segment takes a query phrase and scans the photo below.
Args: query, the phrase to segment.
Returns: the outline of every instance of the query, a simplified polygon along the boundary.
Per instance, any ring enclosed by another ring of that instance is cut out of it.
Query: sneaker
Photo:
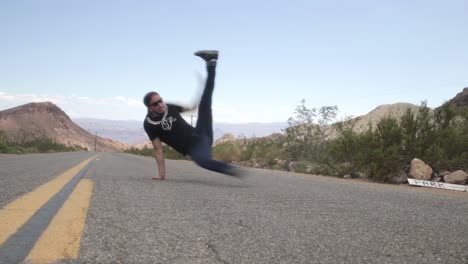
[[[194,53],[195,56],[199,56],[200,57],[206,61],[208,62],[212,60],[217,60],[219,52],[216,50],[202,50]]]

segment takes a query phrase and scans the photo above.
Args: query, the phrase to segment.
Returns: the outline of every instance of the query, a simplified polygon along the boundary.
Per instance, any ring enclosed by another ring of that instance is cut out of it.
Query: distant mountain
[[[81,118],[77,118],[72,120],[91,133],[96,133],[101,136],[109,138],[133,145],[140,144],[149,140],[143,128],[143,121],[116,121],[99,119]],[[227,123],[215,122],[213,130],[215,140],[220,138],[225,134],[230,133],[237,137],[242,137],[244,136],[248,138],[255,137],[262,137],[281,132],[281,130],[287,127],[287,122],[267,123],[241,123],[237,124],[233,123]]]
[[[118,151],[127,148],[128,146],[119,142],[99,136],[95,138],[95,135],[90,133],[76,124],[58,107],[52,103],[48,102],[42,103],[30,103],[13,108],[0,111],[0,130],[5,131],[10,138],[14,139],[21,132],[25,132],[37,136],[45,136],[54,139],[58,142],[68,146],[79,146],[90,150],[94,150],[96,139],[96,146],[98,151]]]
[[[132,145],[141,143],[149,139],[145,132],[143,128],[143,121],[125,120],[117,120],[119,121],[101,119],[83,118],[75,118],[72,120],[81,127],[85,129],[89,132],[93,134],[97,134],[101,136],[122,142]]]

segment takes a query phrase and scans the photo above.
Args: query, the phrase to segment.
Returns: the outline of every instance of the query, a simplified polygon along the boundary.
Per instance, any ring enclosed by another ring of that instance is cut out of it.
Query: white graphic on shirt
[[[163,120],[162,121],[162,128],[165,130],[169,130],[167,131],[171,130],[172,126],[172,123],[176,121],[176,119],[172,117],[167,118],[169,119]]]

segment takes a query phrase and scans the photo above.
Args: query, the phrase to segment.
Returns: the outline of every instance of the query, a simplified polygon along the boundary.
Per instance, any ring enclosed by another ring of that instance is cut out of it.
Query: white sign
[[[421,180],[408,178],[408,180],[409,184],[413,185],[436,188],[453,190],[465,192],[468,192],[468,186],[465,185],[451,184],[440,182],[436,182]]]

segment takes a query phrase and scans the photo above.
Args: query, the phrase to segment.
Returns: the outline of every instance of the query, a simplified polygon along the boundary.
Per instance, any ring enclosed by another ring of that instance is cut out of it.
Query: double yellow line
[[[85,223],[87,211],[90,201],[93,187],[93,183],[87,179],[81,179],[74,190],[54,217],[48,227],[41,235],[26,259],[30,263],[51,263],[61,259],[76,259],[78,255],[80,242]],[[82,162],[51,181],[43,185],[10,203],[0,210],[0,247],[14,234],[43,206],[70,181],[77,174],[97,156],[95,156]]]

